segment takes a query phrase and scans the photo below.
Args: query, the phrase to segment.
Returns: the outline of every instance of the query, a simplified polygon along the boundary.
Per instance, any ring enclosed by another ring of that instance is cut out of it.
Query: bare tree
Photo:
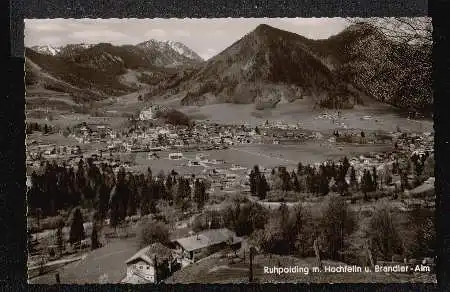
[[[367,86],[368,92],[380,98],[389,96],[395,104],[415,109],[430,111],[432,102],[432,76],[432,22],[430,17],[395,17],[391,18],[359,18],[347,19],[352,24],[367,25],[367,29],[374,28],[379,41],[372,50],[368,49],[366,42],[360,43],[356,50],[364,55],[370,54],[373,67],[373,74],[367,76],[368,80],[359,82],[363,87]],[[387,90],[394,85],[395,90]]]
[[[399,44],[407,44],[428,46],[431,47],[433,41],[432,36],[432,19],[429,17],[384,17],[382,18],[350,18],[347,20],[351,23],[364,23],[369,24],[379,29],[379,30],[383,35]]]

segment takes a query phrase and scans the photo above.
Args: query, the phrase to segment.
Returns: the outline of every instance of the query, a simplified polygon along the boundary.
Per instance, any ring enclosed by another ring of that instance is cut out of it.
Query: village
[[[205,203],[205,210],[219,212],[227,207],[222,203],[238,199],[244,202],[254,202],[274,211],[284,204],[292,206],[300,202],[314,204],[316,197],[295,196],[289,199],[286,192],[282,200],[275,190],[279,169],[284,168],[288,173],[299,171],[297,163],[283,163],[288,159],[276,158],[276,164],[264,165],[264,160],[259,159],[254,163],[238,163],[216,156],[217,151],[224,151],[250,145],[294,145],[299,148],[306,143],[340,149],[349,144],[364,145],[387,145],[393,150],[382,152],[373,152],[347,157],[349,165],[354,171],[354,178],[349,170],[345,175],[345,181],[349,186],[355,178],[358,184],[363,184],[367,170],[375,172],[377,186],[369,193],[369,200],[386,197],[397,198],[395,206],[405,213],[416,207],[434,208],[434,173],[428,173],[419,179],[410,161],[416,159],[426,161],[433,159],[433,134],[396,132],[381,133],[348,129],[342,126],[329,133],[320,133],[302,129],[299,124],[275,123],[266,122],[256,127],[241,125],[222,125],[199,121],[189,127],[166,124],[156,119],[147,111],[142,111],[138,119],[131,119],[127,126],[117,130],[103,124],[93,124],[83,123],[71,129],[55,130],[49,129],[47,133],[35,132],[27,142],[28,189],[33,189],[32,172],[39,172],[48,162],[62,164],[66,169],[73,168],[76,172],[83,160],[105,171],[109,166],[116,176],[122,171],[138,176],[150,169],[180,176],[188,181],[189,189],[196,191],[196,182],[203,181],[208,198]],[[196,207],[185,211],[177,221],[171,223],[170,240],[163,243],[156,241],[142,248],[123,262],[127,274],[119,281],[123,283],[140,283],[159,282],[205,258],[218,253],[233,258],[249,250],[247,236],[242,237],[222,224],[216,228],[211,228],[211,219],[206,220],[209,227],[194,232],[193,227],[205,211]],[[53,243],[33,256],[29,266],[34,272],[29,274],[37,278],[74,261],[85,261],[87,251],[94,243],[87,237],[74,246],[70,245],[72,252],[65,256],[55,256],[56,247]],[[157,213],[141,214],[138,209],[134,214],[124,217],[124,222],[111,229],[111,219],[107,218],[101,223],[100,246],[107,246],[112,238],[132,237],[139,233],[139,226],[148,219],[155,220]],[[256,165],[271,187],[270,194],[261,199],[252,189],[251,180]],[[39,137],[47,136],[51,132],[76,143],[57,145],[39,143]],[[39,229],[30,239],[34,242],[46,240],[52,242],[57,241],[56,229],[44,231]],[[310,164],[318,173],[325,165],[342,166],[342,160],[323,159]],[[394,170],[400,163],[410,170],[405,178]],[[350,205],[363,200],[363,196],[359,193],[346,198]],[[87,235],[91,234],[95,224],[89,220],[82,225]],[[328,182],[331,194],[338,183],[333,178]],[[61,231],[68,239],[69,227],[65,226]],[[50,257],[42,255],[52,249]],[[195,200],[194,195],[189,195],[190,200]],[[354,205],[361,210],[362,204]]]

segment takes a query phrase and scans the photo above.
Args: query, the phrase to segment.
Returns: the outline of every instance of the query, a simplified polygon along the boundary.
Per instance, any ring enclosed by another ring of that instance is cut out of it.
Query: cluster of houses
[[[55,159],[60,158],[71,157],[76,156],[81,154],[81,148],[77,145],[67,145],[45,144],[39,144],[37,141],[33,140],[27,144],[27,153],[26,151],[27,159],[27,165],[33,165],[36,161],[38,164],[41,159]]]
[[[178,270],[196,262],[212,254],[223,251],[232,250],[238,250],[241,246],[242,242],[242,238],[236,236],[234,232],[225,228],[220,229],[211,229],[186,237],[174,239],[168,244],[154,243],[140,250],[125,262],[127,269],[126,277],[120,282],[131,284],[139,284],[160,282]]]

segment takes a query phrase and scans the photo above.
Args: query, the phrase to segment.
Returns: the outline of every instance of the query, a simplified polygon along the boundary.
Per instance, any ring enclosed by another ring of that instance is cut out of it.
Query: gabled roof
[[[220,229],[213,229],[202,232],[192,236],[187,237],[174,240],[176,242],[181,245],[184,249],[188,251],[192,251],[225,242],[229,242],[232,244],[240,242],[242,238],[236,237],[235,233],[225,228]]]
[[[156,255],[157,261],[160,261],[172,258],[172,250],[169,248],[165,246],[160,243],[155,243],[151,245],[144,248],[140,250],[125,262],[126,265],[130,264],[139,260],[142,260],[151,265],[155,264],[154,263],[154,258]]]

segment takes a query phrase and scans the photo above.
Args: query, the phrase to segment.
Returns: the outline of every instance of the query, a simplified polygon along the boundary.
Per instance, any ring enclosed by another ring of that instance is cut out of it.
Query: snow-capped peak
[[[139,47],[150,49],[150,48],[159,50],[160,52],[172,54],[175,53],[189,59],[197,61],[203,61],[201,57],[199,56],[185,45],[179,42],[173,41],[160,41],[153,39],[151,40],[138,44],[138,48]]]
[[[33,46],[32,49],[40,53],[54,56],[58,54],[60,52],[61,48],[62,47],[55,47],[48,45],[42,45],[40,46]]]
[[[197,54],[182,43],[174,41],[167,41],[167,44],[174,50],[181,55],[182,55],[194,60],[202,60],[202,58]]]
[[[83,43],[79,44],[70,44],[63,46],[56,46],[46,45],[34,46],[30,48],[42,54],[50,55],[54,56],[59,55],[63,53],[63,51],[67,51],[69,49],[74,50],[72,49],[76,49],[80,50],[91,48],[89,47],[95,46],[92,44],[87,44]]]

